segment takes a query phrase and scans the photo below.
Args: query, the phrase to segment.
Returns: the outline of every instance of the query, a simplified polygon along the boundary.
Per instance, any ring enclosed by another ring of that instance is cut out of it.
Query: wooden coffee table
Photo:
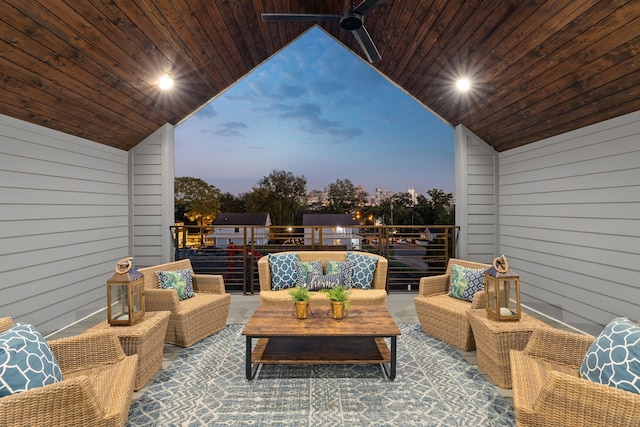
[[[246,336],[246,379],[252,380],[261,364],[381,364],[385,374],[392,381],[396,375],[396,354],[397,338],[401,333],[385,306],[355,306],[350,309],[346,318],[338,321],[327,316],[325,308],[316,308],[312,315],[303,321],[293,317],[291,307],[266,307],[262,306],[257,308],[241,333]],[[259,338],[252,350],[252,338]],[[391,348],[388,347],[384,338],[390,338]]]

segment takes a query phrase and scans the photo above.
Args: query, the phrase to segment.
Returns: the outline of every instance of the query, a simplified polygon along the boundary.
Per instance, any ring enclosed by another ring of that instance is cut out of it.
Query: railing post
[[[242,280],[243,294],[247,293],[246,287],[247,287],[247,249],[247,228],[245,225],[243,228],[243,234],[242,257]]]

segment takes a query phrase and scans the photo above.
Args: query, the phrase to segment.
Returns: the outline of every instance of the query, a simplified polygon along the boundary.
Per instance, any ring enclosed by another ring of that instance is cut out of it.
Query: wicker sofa
[[[229,311],[231,296],[226,291],[222,275],[193,274],[193,270],[189,259],[138,269],[144,276],[145,298],[145,311],[170,311],[171,313],[165,338],[165,342],[184,347],[188,347],[225,327]],[[156,271],[184,270],[191,269],[192,275],[194,292],[197,296],[180,301],[176,291],[169,289],[160,289]]]
[[[372,289],[351,289],[349,299],[351,305],[386,305],[387,293],[386,289],[388,265],[387,259],[376,254],[360,252],[360,254],[377,258],[377,263],[372,284]],[[282,306],[289,307],[292,303],[291,297],[287,289],[281,290],[272,290],[272,282],[270,265],[268,256],[263,256],[258,262],[258,267],[260,287],[260,300],[262,306]],[[347,251],[301,251],[296,252],[301,262],[309,262],[321,259],[324,270],[327,260],[346,261]],[[326,294],[319,292],[311,292],[310,307],[329,307],[329,300]]]
[[[449,291],[452,267],[455,264],[473,269],[488,269],[490,265],[480,263],[450,258],[448,262],[445,274],[420,278],[419,293],[414,300],[417,314],[421,325],[424,332],[432,336],[450,344],[463,351],[475,350],[475,343],[471,327],[467,317],[466,311],[470,309],[486,308],[485,291],[476,292],[471,302],[458,299],[449,296]]]
[[[138,355],[126,356],[116,336],[107,330],[49,341],[48,343],[61,369],[63,377],[63,381],[0,398],[0,426],[124,426],[127,419],[133,392],[136,374]],[[1,318],[0,323],[0,333],[13,326],[12,318]]]
[[[517,425],[521,427],[549,427],[564,426],[581,427],[606,426],[627,427],[640,425],[640,395],[583,379],[579,376],[579,367],[595,337],[549,328],[541,328],[534,331],[523,351],[512,350],[510,355],[514,405]]]

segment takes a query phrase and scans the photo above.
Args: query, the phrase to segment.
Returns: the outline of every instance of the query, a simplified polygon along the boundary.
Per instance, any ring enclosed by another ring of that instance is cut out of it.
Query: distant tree
[[[328,209],[331,213],[344,214],[344,213],[353,214],[357,208],[364,206],[366,202],[368,194],[365,192],[358,191],[355,185],[348,179],[343,180],[337,179],[335,183],[328,184],[327,193]]]
[[[245,200],[243,194],[236,196],[228,192],[221,194],[220,205],[220,212],[241,213],[246,212]]]
[[[279,170],[273,170],[269,175],[262,178],[253,189],[251,192],[245,195],[245,203],[248,211],[253,212],[269,212],[273,225],[293,225],[298,213],[304,206],[306,199],[306,188],[307,182],[304,176],[295,176],[290,172]]]
[[[246,212],[269,212],[270,208],[269,193],[267,190],[254,187],[252,191],[243,194],[243,201],[245,206]],[[272,220],[273,222],[273,215],[270,213]]]
[[[220,202],[221,194],[220,190],[213,186],[198,178],[188,177],[176,177],[174,181],[174,202],[176,214],[182,214],[184,218],[176,218],[176,220],[191,221],[201,226],[210,224],[220,210]]]
[[[450,214],[452,206],[453,197],[452,193],[445,193],[443,190],[434,188],[427,191],[427,194],[430,198],[434,216],[434,220],[436,224],[454,224],[455,220],[455,217],[452,218]]]
[[[455,213],[452,204],[453,197],[452,193],[445,193],[443,190],[434,188],[427,191],[427,197],[419,194],[416,210],[420,213],[426,224],[434,224],[450,225],[455,224]]]
[[[412,207],[413,207],[413,202],[410,194],[408,193],[397,193],[391,197],[391,200],[394,206],[394,209],[399,208],[404,208],[408,209]]]

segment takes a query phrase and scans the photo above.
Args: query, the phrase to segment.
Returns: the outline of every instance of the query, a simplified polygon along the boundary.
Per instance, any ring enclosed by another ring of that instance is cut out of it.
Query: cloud
[[[310,94],[313,96],[320,96],[332,94],[341,92],[345,90],[346,86],[343,82],[330,78],[316,78],[308,82]]]
[[[198,111],[196,116],[202,119],[217,117],[217,113],[212,103],[209,103]]]
[[[218,129],[216,129],[215,134],[221,136],[244,136],[244,134],[240,131],[249,127],[245,123],[232,121],[228,121],[220,125]]]
[[[271,100],[280,100],[295,99],[307,95],[308,91],[304,86],[291,84],[281,81],[274,83],[272,77],[271,81],[252,82],[249,87],[254,92],[249,96],[254,97],[258,97]]]
[[[269,106],[269,111],[275,113],[278,118],[295,121],[298,125],[296,129],[308,135],[328,135],[332,137],[334,142],[340,142],[347,141],[363,134],[362,130],[354,127],[346,126],[342,121],[330,120],[324,117],[321,106],[318,104],[309,103],[287,104],[280,103]]]

